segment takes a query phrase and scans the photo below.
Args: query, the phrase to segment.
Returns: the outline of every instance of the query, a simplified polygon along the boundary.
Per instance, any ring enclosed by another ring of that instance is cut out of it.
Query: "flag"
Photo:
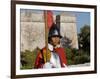
[[[53,17],[53,12],[49,10],[47,12],[47,24],[49,30],[54,22]]]

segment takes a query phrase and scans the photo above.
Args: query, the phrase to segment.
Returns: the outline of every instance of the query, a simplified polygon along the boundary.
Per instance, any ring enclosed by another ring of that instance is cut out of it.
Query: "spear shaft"
[[[45,64],[48,60],[47,54],[48,52],[48,30],[47,17],[47,12],[48,11],[44,10],[44,17],[45,29],[45,37],[46,49],[46,57]]]

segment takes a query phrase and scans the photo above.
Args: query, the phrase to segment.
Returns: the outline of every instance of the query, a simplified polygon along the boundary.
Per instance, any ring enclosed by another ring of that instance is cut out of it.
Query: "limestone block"
[[[61,22],[67,23],[66,22],[68,23],[71,22],[72,23],[76,22],[76,17],[70,16],[61,15],[60,19],[60,23]]]
[[[22,21],[27,22],[43,22],[44,21],[44,17],[43,14],[41,14],[31,13],[30,16],[25,15],[25,13],[22,13],[21,16],[21,22],[24,22]]]
[[[60,28],[61,35],[64,37],[66,37],[71,40],[73,41],[71,43],[72,47],[73,48],[78,48],[78,43],[77,34],[76,23],[61,23]]]
[[[40,49],[44,47],[45,45],[45,28],[44,23],[40,22],[21,22],[21,50],[25,50],[28,49],[33,50],[37,47],[41,48]]]
[[[21,13],[21,22],[44,22],[44,16],[43,12],[41,13],[32,13],[32,11],[29,15],[24,12],[25,13]],[[56,20],[56,15],[53,15],[54,23]]]

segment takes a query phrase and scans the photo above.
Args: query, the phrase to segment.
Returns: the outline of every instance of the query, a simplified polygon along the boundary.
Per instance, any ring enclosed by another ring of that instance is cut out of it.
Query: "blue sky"
[[[90,12],[70,12],[76,16],[76,20],[77,30],[78,34],[80,32],[80,28],[81,28],[85,25],[90,25]],[[62,11],[53,11],[53,14],[59,15],[61,12]],[[28,9],[29,12],[30,10],[34,12],[39,12],[39,13],[43,11],[39,10],[36,10]],[[22,9],[21,12],[24,12],[25,10],[26,9]]]
[[[81,28],[85,25],[90,25],[90,12],[77,12],[75,13],[77,17],[76,16],[77,22],[77,28],[78,34],[80,32],[80,28]]]

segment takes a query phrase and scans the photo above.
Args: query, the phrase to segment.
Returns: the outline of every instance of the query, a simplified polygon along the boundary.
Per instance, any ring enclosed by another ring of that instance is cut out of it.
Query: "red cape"
[[[35,68],[43,68],[44,63],[45,65],[43,58],[43,52],[41,52],[44,50],[46,50],[46,48],[43,48],[42,51],[41,50],[40,52],[39,50],[37,57],[36,58],[34,69]],[[64,67],[64,64],[67,65],[67,61],[65,52],[63,48],[59,47],[60,48],[56,48],[55,50],[59,56],[60,58],[61,63],[61,67]]]

